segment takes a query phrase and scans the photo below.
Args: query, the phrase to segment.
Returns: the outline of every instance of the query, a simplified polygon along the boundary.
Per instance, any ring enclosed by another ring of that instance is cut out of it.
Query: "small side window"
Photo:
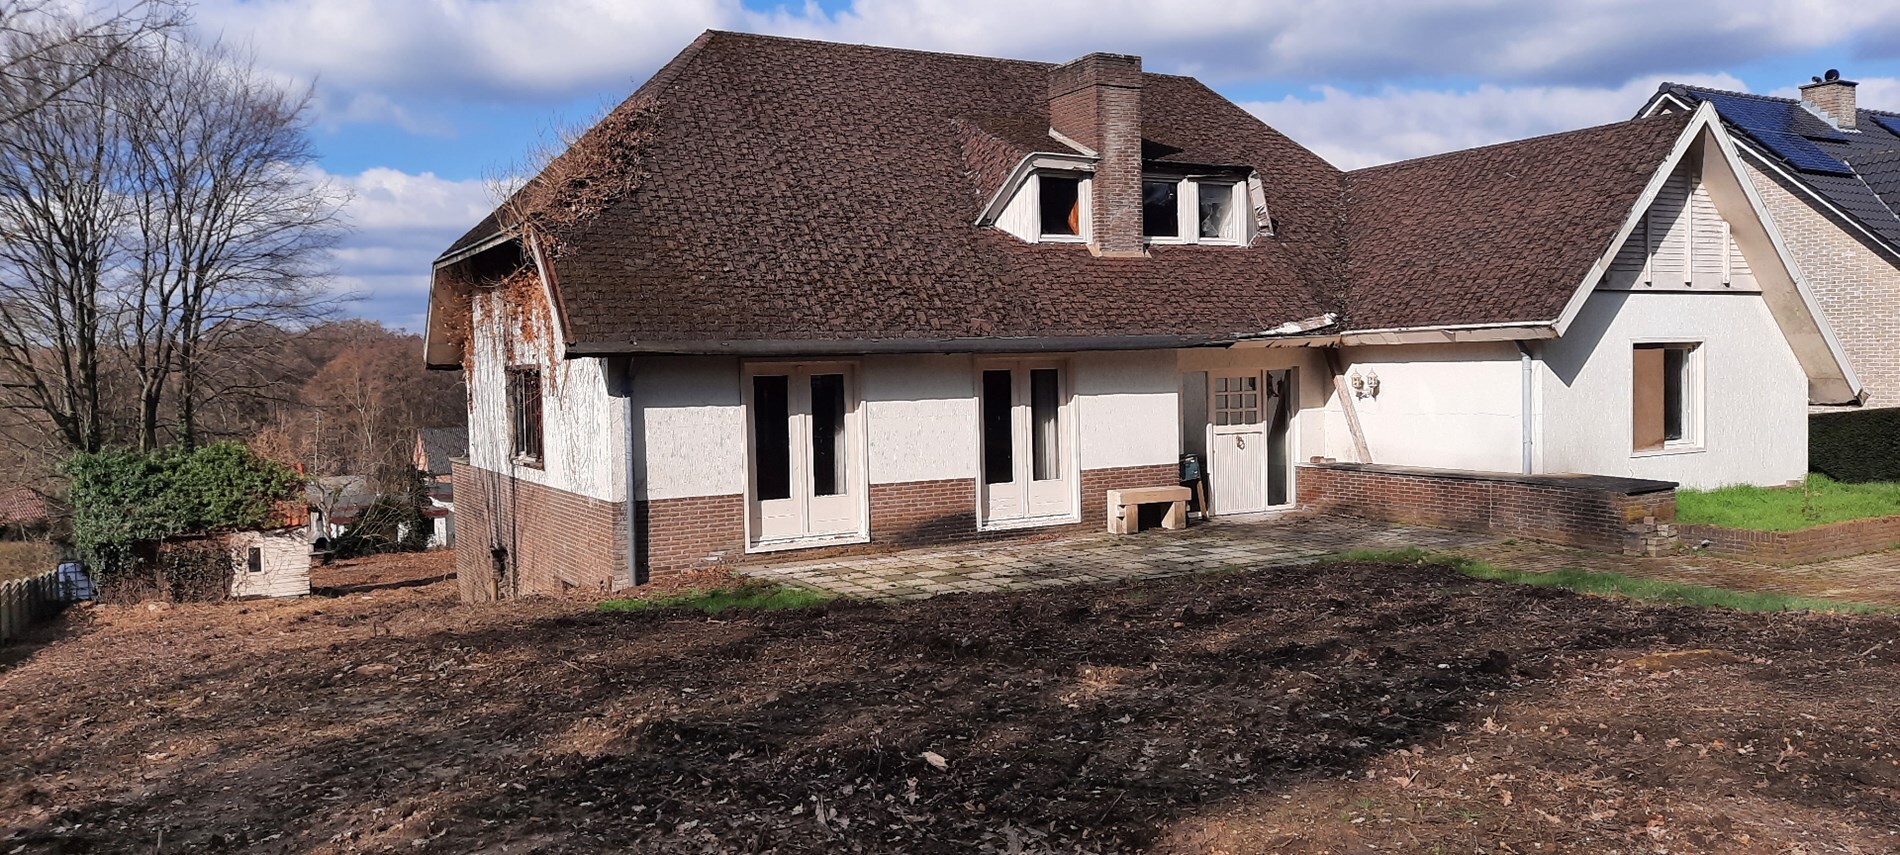
[[[1045,237],[1076,237],[1081,235],[1080,206],[1080,192],[1081,182],[1079,178],[1053,175],[1038,175],[1040,234]]]
[[[261,548],[257,547],[249,547],[247,555],[247,573],[261,573],[263,569],[263,565]]]
[[[1236,242],[1238,238],[1238,227],[1239,219],[1235,203],[1236,185],[1230,183],[1197,181],[1198,209],[1198,234],[1203,242]]]
[[[1698,388],[1696,346],[1692,344],[1638,344],[1633,349],[1632,429],[1633,450],[1638,452],[1691,447],[1697,445],[1696,401]]]
[[[541,374],[539,367],[514,367],[507,370],[507,390],[511,440],[511,454],[515,460],[528,463],[539,463],[543,456],[543,403]]]

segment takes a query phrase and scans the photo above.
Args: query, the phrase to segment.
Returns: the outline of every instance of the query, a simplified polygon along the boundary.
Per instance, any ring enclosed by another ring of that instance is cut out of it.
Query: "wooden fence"
[[[62,594],[59,582],[59,570],[53,569],[33,576],[0,583],[0,643],[19,636],[32,626],[56,613],[62,604]]]

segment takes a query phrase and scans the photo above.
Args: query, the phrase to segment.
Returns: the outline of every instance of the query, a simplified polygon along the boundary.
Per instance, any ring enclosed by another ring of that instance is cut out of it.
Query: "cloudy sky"
[[[490,209],[489,180],[506,174],[537,141],[618,101],[700,32],[712,28],[1052,61],[1096,50],[1140,54],[1148,70],[1192,74],[1340,166],[1349,168],[1628,118],[1663,79],[1780,95],[1830,67],[1859,82],[1861,105],[1900,109],[1900,0],[1753,0],[1746,4],[1708,0],[1574,0],[1563,4],[1514,0],[1169,0],[830,0],[793,5],[764,0],[199,0],[195,22],[205,36],[249,47],[262,67],[315,88],[315,137],[325,171],[353,193],[348,212],[355,231],[334,259],[339,288],[364,294],[354,313],[419,329],[430,258]]]

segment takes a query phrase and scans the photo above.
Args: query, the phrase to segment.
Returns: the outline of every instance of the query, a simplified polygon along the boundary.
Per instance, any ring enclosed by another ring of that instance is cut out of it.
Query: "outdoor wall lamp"
[[[1380,380],[1375,372],[1369,371],[1367,375],[1363,377],[1355,369],[1348,379],[1356,397],[1361,399],[1370,398],[1377,399],[1380,387]]]

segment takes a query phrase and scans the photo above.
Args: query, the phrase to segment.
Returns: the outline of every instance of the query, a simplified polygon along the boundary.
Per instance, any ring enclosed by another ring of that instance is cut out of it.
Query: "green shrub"
[[[139,546],[177,537],[265,527],[276,522],[279,503],[296,496],[303,479],[285,466],[262,458],[241,444],[226,442],[189,450],[173,448],[150,453],[118,449],[72,455],[64,464],[73,512],[73,538],[80,555],[103,577],[136,564]]]
[[[1900,409],[1871,409],[1815,414],[1809,418],[1810,469],[1842,482],[1900,481]]]

